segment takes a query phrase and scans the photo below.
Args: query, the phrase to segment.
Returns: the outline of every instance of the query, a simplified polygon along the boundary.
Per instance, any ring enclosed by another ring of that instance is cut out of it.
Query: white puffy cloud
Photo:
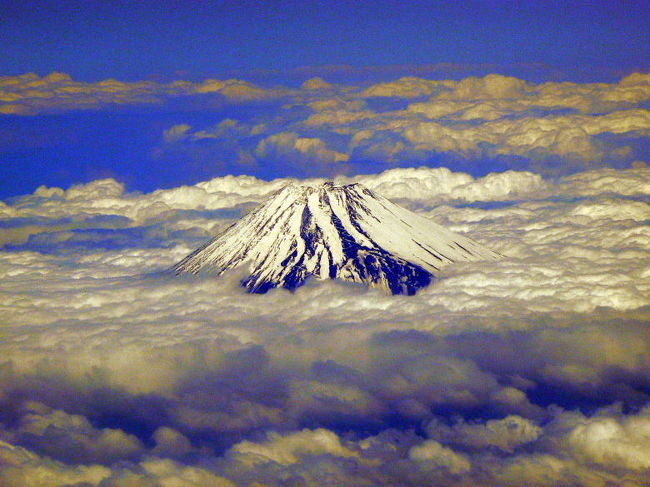
[[[84,416],[68,414],[64,411],[51,409],[38,403],[27,403],[26,412],[21,418],[19,426],[11,431],[11,436],[51,457],[62,459],[79,463],[100,463],[133,457],[140,453],[144,447],[137,437],[125,433],[118,429],[95,429]]]
[[[426,95],[430,96],[443,89],[454,85],[454,81],[439,81],[429,80],[413,77],[404,77],[392,82],[386,82],[373,85],[369,87],[362,92],[362,96],[367,97],[388,97],[415,98]]]
[[[576,453],[589,461],[619,469],[650,470],[650,420],[646,418],[628,418],[623,424],[612,418],[595,418],[585,424],[577,426],[570,434],[569,443]]]
[[[122,183],[108,179],[69,188],[41,188],[0,208],[9,229],[27,228],[32,236],[6,245],[0,252],[0,322],[0,430],[3,485],[28,485],[39,474],[43,485],[89,484],[102,486],[251,485],[451,485],[643,485],[647,476],[647,394],[650,296],[649,169],[641,167],[625,170],[601,169],[549,180],[535,173],[509,171],[478,178],[440,168],[395,169],[376,175],[340,178],[341,182],[358,181],[455,231],[464,232],[505,255],[498,263],[469,263],[448,268],[433,285],[412,296],[387,296],[378,291],[344,283],[311,281],[294,293],[278,290],[253,297],[238,286],[244,270],[220,277],[175,278],[157,275],[291,179],[264,181],[248,176],[217,178],[203,183],[145,194],[125,192]],[[102,245],[101,237],[119,233],[121,248]],[[620,401],[625,409],[602,407]]]
[[[181,84],[159,85],[153,82],[146,81],[131,83],[122,82],[115,80],[107,80],[93,84],[74,81],[71,77],[63,73],[52,73],[42,78],[32,72],[21,76],[5,76],[0,78],[0,100],[5,103],[0,103],[0,112],[10,114],[32,114],[44,111],[56,111],[74,109],[95,109],[106,104],[148,104],[161,102],[161,96],[184,88]]]
[[[408,78],[369,87],[362,93],[361,97],[428,98],[408,105],[407,109],[377,113],[369,111],[334,111],[312,115],[307,122],[327,124],[334,132],[354,134],[350,143],[351,150],[362,148],[362,155],[391,162],[408,158],[407,154],[395,155],[408,149],[420,154],[443,153],[472,161],[483,158],[520,157],[531,159],[533,163],[552,171],[551,162],[539,163],[540,159],[567,158],[573,166],[582,167],[595,163],[601,164],[605,158],[629,159],[632,149],[627,146],[603,141],[602,135],[635,135],[646,137],[650,128],[648,111],[643,105],[650,97],[646,75],[634,74],[615,84],[542,83],[537,85],[515,78],[492,74],[482,78],[471,77],[458,81],[436,81]],[[380,141],[388,135],[401,138],[399,142],[388,144]]]
[[[535,151],[565,157],[573,157],[586,160],[600,160],[604,155],[593,137],[604,133],[621,134],[632,132],[647,134],[650,127],[650,111],[643,109],[636,110],[622,110],[599,116],[575,115],[564,115],[540,118],[536,117],[496,120],[477,125],[469,124],[452,126],[433,121],[415,122],[401,130],[404,137],[421,148],[467,155],[534,155]]]
[[[595,413],[589,418],[578,412],[556,411],[554,419],[544,427],[535,452],[512,456],[502,463],[491,461],[488,467],[497,481],[505,485],[554,485],[569,481],[578,485],[627,485],[638,486],[647,485],[648,457],[648,419],[647,408],[636,414],[623,415],[619,410],[606,409]]]
[[[70,466],[46,458],[42,458],[26,449],[0,440],[0,479],[5,487],[22,487],[28,485],[43,487],[55,487],[85,483],[95,485],[110,475],[110,469],[97,465],[90,465]]]
[[[409,450],[409,458],[418,463],[433,467],[444,467],[448,469],[450,473],[457,474],[466,472],[471,469],[471,463],[465,456],[457,453],[450,449],[443,446],[435,440],[427,440],[421,444],[413,447]]]
[[[88,465],[72,466],[37,455],[24,448],[0,441],[0,482],[7,487],[23,487],[27,485],[37,487],[62,487],[74,485],[108,487],[194,487],[198,486],[235,487],[234,483],[208,469],[183,465],[168,459],[152,457],[132,466],[125,464],[111,468],[94,464]]]
[[[329,83],[320,77],[316,77],[306,80],[301,86],[301,88],[307,90],[324,90],[332,88],[334,86],[330,83]]]
[[[490,74],[484,77],[470,77],[457,81],[438,81],[415,78],[402,78],[393,82],[374,85],[364,91],[363,96],[379,96],[411,99],[415,98],[428,97],[428,101],[413,103],[408,109],[436,118],[483,106],[487,109],[491,104],[494,108],[515,112],[537,108],[546,108],[550,109],[569,108],[585,112],[595,112],[619,106],[627,106],[645,101],[650,97],[646,74],[634,73],[624,78],[618,83],[591,83],[583,84],[568,82],[548,82],[536,84],[512,77],[495,74]]]
[[[92,83],[76,81],[66,74],[55,72],[43,77],[30,73],[18,76],[0,76],[0,114],[25,115],[73,110],[99,109],[106,106],[141,105],[162,105],[167,99],[197,95],[219,95],[232,102],[246,102],[276,98],[287,95],[287,90],[275,90],[265,89],[245,81],[234,79],[225,80],[209,79],[199,83],[194,83],[180,80],[165,84],[151,81],[126,82],[110,79]]]
[[[261,100],[280,96],[285,93],[279,91],[267,90],[242,80],[232,79],[228,80],[208,79],[193,87],[191,92],[201,94],[219,94],[224,96],[229,99],[237,101],[244,101]]]
[[[650,471],[649,455],[650,441],[650,411],[647,407],[636,414],[623,415],[618,408],[611,410],[603,410],[589,417],[573,412],[560,412],[548,426],[550,438],[556,448],[577,461],[597,465],[619,471]]]
[[[347,161],[350,156],[333,150],[328,149],[324,141],[313,137],[300,137],[296,134],[291,132],[283,132],[269,137],[260,141],[256,149],[256,153],[262,158],[282,159],[290,162],[292,161],[301,162],[305,160],[320,163],[334,163]]]
[[[427,426],[427,431],[431,437],[444,439],[479,449],[492,446],[507,452],[513,452],[518,446],[538,440],[543,430],[533,422],[525,418],[515,415],[511,415],[502,419],[494,420],[489,420],[484,423],[473,423],[459,422],[450,428],[443,425],[438,421],[434,421]]]
[[[190,466],[186,466],[167,459],[152,459],[142,463],[141,465],[144,472],[143,479],[152,480],[153,485],[159,485],[162,487],[186,487],[203,486],[226,487],[236,487],[231,481],[206,469]],[[123,486],[133,485],[133,480],[129,479]],[[107,485],[115,485],[109,481]]]
[[[344,447],[335,432],[320,428],[312,431],[307,429],[284,436],[274,433],[268,433],[266,441],[259,443],[244,441],[233,446],[229,452],[233,456],[240,462],[249,463],[263,463],[271,461],[283,465],[294,464],[306,456],[323,455],[330,455],[338,457],[350,457],[357,456],[356,453]]]
[[[561,175],[610,164],[623,167],[649,156],[641,141],[650,131],[650,113],[647,108],[650,92],[647,74],[634,73],[615,83],[528,82],[522,79],[494,74],[457,80],[432,80],[410,77],[363,87],[328,83],[320,78],[308,79],[300,88],[262,87],[243,80],[208,79],[200,82],[177,81],[162,83],[151,81],[127,82],[108,80],[95,83],[79,82],[60,72],[43,77],[31,74],[0,77],[0,113],[26,115],[82,109],[100,110],[108,107],[142,105],[165,107],[167,103],[187,103],[195,107],[199,96],[202,109],[209,109],[220,104],[257,103],[260,107],[255,116],[241,115],[241,120],[227,119],[213,127],[194,127],[180,121],[162,132],[164,144],[154,151],[159,156],[169,153],[176,157],[197,157],[206,163],[205,148],[209,146],[213,164],[215,153],[220,154],[221,164],[250,165],[282,164],[285,157],[291,166],[308,168],[315,162],[323,164],[349,161],[363,164],[371,161],[398,165],[461,160],[465,167],[480,168],[486,159],[498,161],[500,166]],[[338,169],[330,167],[329,174],[338,173]]]
[[[507,199],[515,199],[536,193],[542,194],[548,185],[540,175],[528,172],[521,172],[509,171],[501,173],[491,173],[484,177],[476,179],[465,173],[453,172],[446,168],[421,168],[392,169],[378,175],[354,177],[350,180],[363,184],[389,198],[429,201],[435,198],[449,200],[459,199],[469,202],[478,201],[495,201]]]
[[[639,134],[646,136],[648,132],[648,111],[637,105],[650,99],[650,91],[643,75],[629,77],[616,84],[601,84],[581,85],[573,83],[547,83],[536,85],[514,78],[488,74],[485,78],[467,78],[458,82],[451,82],[434,93],[430,93],[427,101],[410,104],[406,112],[427,119],[423,121],[404,114],[398,115],[399,124],[393,117],[375,125],[372,130],[388,130],[402,135],[419,149],[451,153],[468,158],[484,156],[512,155],[536,158],[552,155],[588,161],[598,161],[607,155],[625,157],[626,149],[609,149],[596,137],[601,134]],[[567,114],[561,110],[577,112]],[[399,90],[392,96],[399,96]]]
[[[192,450],[192,445],[188,438],[181,433],[171,428],[165,426],[161,426],[154,432],[153,437],[156,444],[151,453],[162,456],[181,457],[191,452]]]
[[[465,173],[453,172],[446,168],[422,168],[391,169],[378,175],[335,178],[340,183],[359,182],[392,199],[434,203],[458,200],[467,202],[511,200],[531,198],[566,197],[593,197],[604,195],[640,196],[650,193],[650,171],[644,167],[624,171],[604,169],[580,173],[562,178],[553,183],[532,172],[510,171],[489,174],[478,179]],[[40,187],[31,195],[24,196],[12,205],[3,204],[0,208],[2,218],[35,217],[57,218],[84,215],[121,215],[139,222],[173,210],[211,210],[226,209],[262,201],[272,193],[287,184],[295,183],[296,179],[288,178],[266,181],[250,176],[225,176],[191,186],[183,186],[166,190],[157,190],[148,194],[124,194],[124,185],[112,179],[99,180],[86,184],[72,186],[68,189]],[[312,178],[311,183],[325,180]],[[631,206],[643,207],[634,202]],[[287,140],[296,141],[290,136]]]
[[[373,119],[377,116],[374,112],[367,110],[349,110],[345,108],[339,109],[333,109],[323,110],[324,103],[318,104],[314,103],[310,105],[319,109],[317,113],[311,115],[304,121],[304,125],[308,127],[331,126],[337,128],[334,130],[341,132],[346,132],[347,130],[338,129],[338,127],[349,124],[362,122]]]
[[[639,167],[634,170],[626,171],[618,171],[610,169],[603,169],[596,171],[583,172],[568,176],[560,180],[560,189],[565,195],[584,196],[592,196],[606,194],[617,194],[626,196],[641,195],[646,195],[650,190],[650,181],[648,177],[647,167]]]

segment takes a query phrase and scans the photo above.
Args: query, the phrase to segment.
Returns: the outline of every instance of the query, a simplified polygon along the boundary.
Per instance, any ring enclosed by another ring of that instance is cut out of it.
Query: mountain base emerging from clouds
[[[397,205],[359,184],[339,185],[329,182],[318,186],[289,185],[277,192],[266,202],[213,239],[189,255],[172,268],[175,273],[212,273],[218,276],[229,269],[249,265],[250,274],[241,282],[251,293],[263,293],[277,286],[293,290],[303,284],[309,277],[340,279],[381,288],[392,294],[412,294],[431,283],[435,275],[442,267],[457,262],[498,259],[499,254],[467,238],[449,231],[430,220]]]

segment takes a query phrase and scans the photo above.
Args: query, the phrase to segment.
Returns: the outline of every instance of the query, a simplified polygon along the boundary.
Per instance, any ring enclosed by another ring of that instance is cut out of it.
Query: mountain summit
[[[497,259],[500,255],[469,239],[449,231],[426,218],[403,208],[376,194],[360,184],[340,185],[328,182],[321,185],[289,185],[276,192],[263,204],[175,265],[172,270],[177,274],[207,272],[217,275],[241,265],[247,265],[251,273],[241,282],[251,293],[262,293],[279,286],[292,290],[303,284],[309,277],[334,278],[380,287],[394,294],[414,294],[418,289],[429,285],[437,271],[444,266],[456,262]]]

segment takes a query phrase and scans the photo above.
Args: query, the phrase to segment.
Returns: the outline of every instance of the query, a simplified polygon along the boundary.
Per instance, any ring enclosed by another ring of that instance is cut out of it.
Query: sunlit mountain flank
[[[452,263],[498,258],[498,254],[467,238],[449,231],[431,221],[392,203],[359,184],[340,186],[327,182],[318,186],[287,186],[272,196],[268,201],[218,236],[185,258],[173,268],[176,273],[212,272],[218,275],[250,261],[250,275],[241,283],[252,293],[262,293],[279,286],[292,290],[301,285],[310,277],[341,279],[345,281],[364,283],[381,288],[393,294],[414,294],[418,288],[428,286],[438,270]]]

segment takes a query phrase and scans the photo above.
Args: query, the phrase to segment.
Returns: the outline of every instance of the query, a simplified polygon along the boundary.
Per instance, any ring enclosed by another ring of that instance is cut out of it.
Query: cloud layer
[[[245,81],[233,79],[227,80],[208,79],[198,84],[180,80],[165,84],[152,81],[126,82],[110,79],[94,83],[77,82],[65,73],[55,72],[43,77],[30,73],[19,76],[0,76],[0,114],[31,115],[42,113],[53,113],[71,110],[86,110],[112,106],[159,104],[170,98],[200,95],[208,95],[238,102],[275,98],[282,95],[281,91],[266,90]]]
[[[282,107],[285,115],[255,127],[268,138],[286,138],[289,132],[295,140],[308,136],[319,151],[301,151],[300,158],[304,163],[368,162],[397,165],[407,163],[464,160],[468,168],[498,163],[513,168],[529,168],[547,173],[561,173],[610,164],[624,165],[648,157],[637,141],[648,136],[650,117],[647,107],[650,91],[648,75],[634,74],[616,84],[530,83],[520,79],[493,74],[482,78],[471,77],[458,81],[437,81],[414,78],[404,78],[363,88],[317,83],[287,95],[290,102]],[[186,148],[210,135],[219,140],[219,130],[188,130],[175,143],[184,142]],[[247,153],[256,139],[250,129],[238,136],[238,154]],[[255,155],[262,161],[268,161],[258,145]],[[337,171],[331,167],[322,170]]]
[[[44,187],[0,207],[3,249],[0,253],[0,312],[3,338],[0,345],[0,477],[2,485],[184,486],[335,485],[627,485],[646,485],[650,469],[649,350],[650,270],[650,170],[642,167],[624,170],[600,169],[548,180],[535,173],[508,171],[479,178],[441,168],[394,169],[377,175],[340,179],[359,182],[455,231],[463,232],[507,256],[499,263],[470,263],[447,268],[436,282],[413,297],[388,295],[351,284],[314,280],[293,294],[280,289],[256,297],[243,293],[237,271],[217,280],[203,277],[174,279],[158,274],[290,180],[263,181],[249,176],[218,178],[200,184],[146,193],[126,193],[123,184],[109,178],[65,189]],[[527,88],[515,85],[493,91]]]
[[[259,86],[237,79],[190,82],[181,80],[168,83],[107,80],[95,83],[77,82],[61,72],[42,77],[32,74],[0,78],[0,113],[10,115],[35,115],[76,110],[164,109],[210,113],[221,107],[231,106],[230,115],[213,125],[181,120],[161,132],[161,144],[152,151],[157,159],[226,168],[231,172],[293,174],[304,176],[360,173],[374,166],[450,165],[482,175],[485,167],[525,169],[548,175],[566,174],[604,166],[624,167],[649,161],[646,141],[650,131],[650,74],[634,73],[615,83],[532,82],[496,74],[455,80],[433,80],[411,77],[365,86],[334,84],[317,77],[296,88]]]

